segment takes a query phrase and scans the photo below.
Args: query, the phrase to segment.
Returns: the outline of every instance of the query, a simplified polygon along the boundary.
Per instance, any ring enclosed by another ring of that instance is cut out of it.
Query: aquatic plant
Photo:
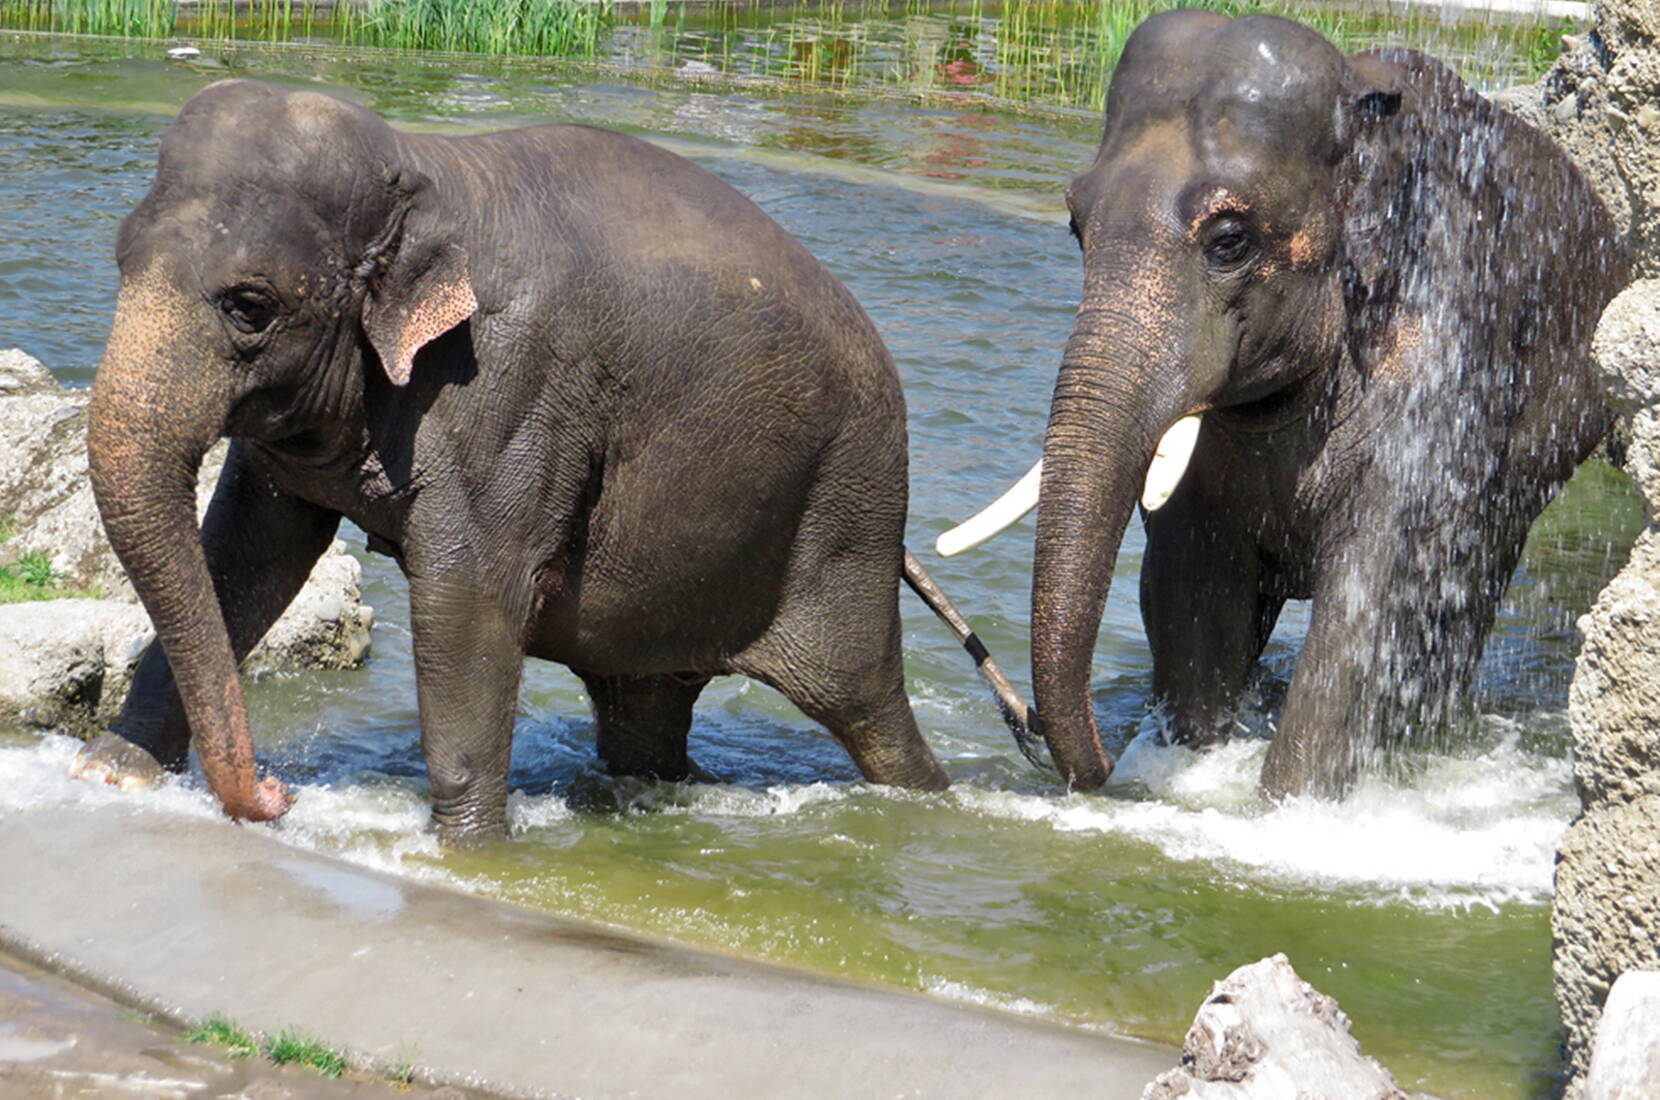
[[[592,54],[598,51],[601,33],[611,25],[610,0],[495,0],[491,3],[478,3],[473,0],[370,0],[364,10],[345,5],[337,28],[342,40],[351,44],[396,48],[511,55],[559,56]]]
[[[298,5],[292,0],[202,0],[185,7],[176,0],[0,0],[0,26],[22,30],[135,38],[164,38],[179,34],[221,40],[286,41],[298,34],[310,34],[317,20],[316,0],[304,0]]]
[[[0,28],[153,38],[183,35],[223,41],[283,42],[310,36],[358,46],[522,56],[604,58],[648,79],[681,75],[791,81],[812,86],[991,97],[1005,104],[1100,109],[1121,48],[1135,26],[1151,14],[1178,6],[1202,6],[1231,15],[1260,13],[1292,16],[1315,27],[1348,51],[1379,44],[1412,45],[1451,60],[1471,83],[1484,87],[1531,78],[1548,66],[1558,52],[1563,24],[1554,21],[1446,22],[1434,11],[1387,14],[1306,7],[1297,0],[910,0],[899,10],[828,0],[802,0],[758,7],[741,0],[723,0],[695,9],[656,0],[619,12],[610,0],[367,0],[349,4],[315,0],[140,0],[0,0]],[[611,33],[618,22],[631,28],[626,36]]]
[[[159,37],[170,33],[177,19],[178,0],[4,0],[0,5],[0,23],[18,29],[52,31],[64,33],[106,35],[122,37]]]

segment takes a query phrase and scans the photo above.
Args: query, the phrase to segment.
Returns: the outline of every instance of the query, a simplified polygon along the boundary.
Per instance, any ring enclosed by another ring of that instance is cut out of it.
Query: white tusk
[[[981,544],[1015,523],[1038,505],[1043,462],[1039,460],[1027,473],[999,498],[974,516],[940,535],[936,542],[936,552],[943,557],[950,557]]]
[[[1148,511],[1156,511],[1168,501],[1178,486],[1187,468],[1197,441],[1201,418],[1198,414],[1179,419],[1167,430],[1156,446],[1154,455],[1147,472],[1140,504]]]

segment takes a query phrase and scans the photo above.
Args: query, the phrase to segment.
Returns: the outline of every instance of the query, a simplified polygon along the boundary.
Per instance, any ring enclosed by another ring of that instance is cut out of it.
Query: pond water
[[[1068,796],[1021,760],[964,655],[918,601],[903,595],[908,685],[922,728],[957,785],[927,796],[866,787],[834,741],[769,689],[734,677],[710,685],[699,708],[690,747],[708,781],[673,785],[611,780],[598,769],[581,685],[560,668],[530,662],[514,752],[513,840],[476,852],[441,855],[428,837],[403,581],[385,559],[365,556],[365,597],[377,610],[374,658],[359,672],[263,678],[248,692],[262,756],[301,796],[275,835],[352,859],[536,906],[861,979],[1177,1043],[1211,982],[1235,967],[1282,950],[1304,977],[1342,1002],[1364,1047],[1407,1084],[1451,1097],[1521,1097],[1548,1093],[1558,1038],[1549,971],[1548,906],[1554,843],[1575,811],[1564,708],[1574,649],[1573,621],[1623,559],[1642,512],[1622,475],[1588,466],[1537,527],[1480,674],[1479,716],[1455,751],[1411,756],[1391,777],[1370,776],[1346,802],[1261,806],[1253,790],[1272,716],[1307,620],[1291,607],[1266,653],[1262,699],[1235,743],[1203,755],[1160,745],[1149,705],[1151,667],[1134,598],[1141,546],[1138,524],[1127,535],[1094,662],[1097,712],[1124,759],[1104,793]],[[416,128],[476,129],[540,121],[588,121],[639,134],[696,159],[752,197],[850,285],[893,349],[909,396],[913,492],[908,539],[1018,683],[1025,684],[1031,525],[979,552],[943,562],[930,553],[935,534],[981,505],[1038,456],[1054,373],[1075,311],[1080,273],[1060,202],[1064,182],[1094,156],[1094,114],[1001,114],[981,102],[787,94],[774,86],[633,86],[569,67],[327,51],[214,50],[193,67],[163,61],[158,48],[23,38],[0,42],[0,346],[23,346],[73,385],[90,382],[114,304],[114,229],[146,188],[167,117],[200,85],[229,73],[332,89]],[[69,741],[11,733],[0,747],[0,819],[41,802],[118,797],[65,779]],[[176,812],[211,815],[199,784],[141,796]]]

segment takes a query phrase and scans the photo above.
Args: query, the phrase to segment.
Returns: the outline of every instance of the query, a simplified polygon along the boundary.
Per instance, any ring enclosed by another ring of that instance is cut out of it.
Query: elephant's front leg
[[[1363,750],[1375,739],[1378,720],[1394,690],[1386,675],[1397,663],[1388,649],[1400,640],[1390,628],[1386,605],[1401,582],[1395,579],[1391,554],[1358,538],[1333,553],[1316,575],[1310,626],[1262,772],[1260,787],[1270,797],[1310,794],[1322,797],[1341,797],[1354,783]]]
[[[479,571],[454,561],[432,575],[415,562],[410,574],[411,622],[424,755],[428,769],[433,821],[443,844],[505,835],[508,771],[513,727],[524,656],[524,616],[508,610],[516,601],[499,595]]]
[[[1169,715],[1173,737],[1178,743],[1200,746],[1227,738],[1252,671],[1284,602],[1261,593],[1263,568],[1254,541],[1245,536],[1234,519],[1196,492],[1180,492],[1163,508],[1147,516],[1147,547],[1141,578],[1141,610],[1152,653],[1154,694]]]
[[[339,515],[278,490],[250,461],[244,445],[233,442],[203,524],[202,539],[205,558],[236,660],[243,661],[297,594],[337,530]],[[124,707],[107,732],[88,744],[76,758],[74,773],[101,777],[113,783],[144,785],[159,778],[163,769],[181,771],[188,762],[190,730],[171,666],[160,644],[152,640],[140,658]]]

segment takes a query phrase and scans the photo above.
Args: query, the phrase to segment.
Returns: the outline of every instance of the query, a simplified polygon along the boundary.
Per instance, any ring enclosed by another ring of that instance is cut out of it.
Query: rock
[[[1564,1053],[1570,1099],[1584,1100],[1593,1043],[1609,992],[1621,974],[1631,969],[1660,970],[1660,522],[1660,308],[1660,279],[1648,279],[1629,287],[1606,309],[1594,341],[1594,354],[1630,438],[1626,466],[1648,503],[1648,527],[1633,548],[1630,559],[1578,624],[1583,641],[1570,690],[1569,713],[1573,733],[1574,775],[1583,810],[1559,843],[1552,921],[1554,977],[1565,1030]]]
[[[25,725],[65,729],[84,735],[115,715],[139,654],[153,635],[147,616],[138,605],[109,600],[71,599],[51,602],[0,605],[0,712],[22,720]]]
[[[1559,140],[1587,175],[1626,232],[1637,283],[1609,305],[1599,326],[1594,351],[1625,434],[1626,466],[1646,498],[1649,523],[1623,570],[1578,624],[1584,640],[1570,691],[1575,778],[1583,809],[1559,845],[1552,922],[1556,992],[1565,1027],[1566,1097],[1582,1100],[1602,1006],[1618,976],[1629,969],[1660,969],[1660,636],[1660,368],[1660,163],[1653,129],[1660,121],[1660,0],[1608,0],[1595,6],[1593,29],[1572,43],[1538,85],[1505,93],[1502,102]]]
[[[1161,1075],[1143,1091],[1143,1100],[1283,1100],[1326,1097],[1354,1100],[1406,1100],[1389,1073],[1370,1058],[1363,1056],[1349,1031],[1350,1023],[1335,1001],[1300,979],[1282,953],[1240,968],[1216,984],[1198,1012],[1184,1042],[1180,1066]]]
[[[1638,277],[1660,276],[1660,157],[1655,156],[1653,127],[1660,110],[1660,0],[1616,0],[1596,4],[1591,32],[1577,37],[1535,88],[1537,98],[1532,106],[1506,92],[1503,102],[1558,140],[1586,173],[1628,235]]]
[[[58,385],[47,369],[35,359],[18,349],[0,349],[0,396],[9,397],[53,392],[58,389]]]
[[[85,446],[87,391],[62,389],[40,363],[19,350],[0,351],[0,513],[16,531],[0,548],[0,566],[34,550],[46,554],[55,572],[100,599],[52,601],[0,608],[0,715],[85,733],[106,721],[121,702],[137,651],[127,652],[113,639],[131,625],[133,615],[148,629],[141,607],[104,534],[89,484]],[[373,612],[360,601],[361,565],[336,540],[316,565],[305,587],[249,657],[245,667],[258,671],[357,667],[369,652]],[[222,442],[205,458],[198,482],[198,514],[205,512],[228,447]]]
[[[1579,1095],[1584,1100],[1649,1100],[1660,1095],[1660,972],[1634,971],[1622,975],[1615,983],[1605,1005],[1588,1074]]]

